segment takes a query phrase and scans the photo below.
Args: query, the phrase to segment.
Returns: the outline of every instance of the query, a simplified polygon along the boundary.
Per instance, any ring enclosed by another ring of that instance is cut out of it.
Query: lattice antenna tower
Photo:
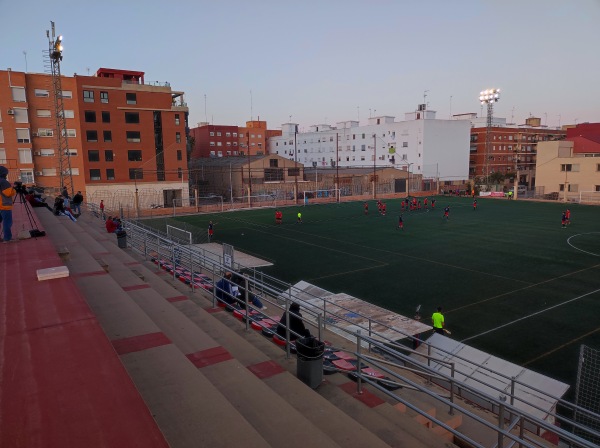
[[[52,92],[54,107],[54,114],[56,122],[57,153],[58,165],[58,170],[60,178],[60,188],[65,189],[73,196],[74,194],[74,188],[72,176],[70,155],[63,98],[60,64],[63,58],[62,35],[56,36],[55,29],[55,23],[51,21],[51,31],[46,31],[49,45],[48,50],[48,59],[52,85]]]

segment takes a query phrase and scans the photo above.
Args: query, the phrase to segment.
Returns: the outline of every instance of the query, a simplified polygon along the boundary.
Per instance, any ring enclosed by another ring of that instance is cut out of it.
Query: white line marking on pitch
[[[600,256],[600,254],[598,254],[582,250],[572,244],[571,244],[570,240],[578,236],[591,234],[595,234],[600,233],[600,232],[587,232],[589,233],[585,233],[573,235],[567,239],[567,243],[573,248],[579,251],[595,256]]]
[[[600,289],[596,289],[596,290],[566,301],[544,309],[520,318],[497,327],[467,338],[462,340],[463,343],[470,340],[478,337],[495,331],[511,325],[518,322],[535,316],[558,307],[562,306],[574,301],[578,300],[587,296],[595,293],[600,292]]]

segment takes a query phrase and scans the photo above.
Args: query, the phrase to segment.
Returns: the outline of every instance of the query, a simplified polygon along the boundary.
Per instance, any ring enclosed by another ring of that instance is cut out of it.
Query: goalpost
[[[167,224],[166,229],[168,236],[178,243],[188,245],[186,244],[192,245],[193,243],[192,232],[184,230],[177,227],[173,226]]]
[[[303,191],[303,203],[306,207],[310,203],[325,203],[338,202],[340,197],[340,189],[332,188],[331,189],[313,190],[307,190]]]
[[[579,195],[579,203],[593,203],[595,204],[600,203],[600,191],[582,191]]]

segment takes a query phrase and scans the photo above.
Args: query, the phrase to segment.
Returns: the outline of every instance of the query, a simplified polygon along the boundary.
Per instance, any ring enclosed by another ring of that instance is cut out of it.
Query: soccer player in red
[[[276,224],[280,225],[282,222],[282,212],[278,210],[275,212],[275,216]]]
[[[565,213],[566,219],[566,224],[569,225],[570,225],[571,219],[570,220],[571,213],[569,209],[566,209]]]
[[[402,214],[401,214],[398,219],[398,225],[397,229],[400,228],[398,229],[404,230],[403,219]]]
[[[475,212],[477,209],[477,201],[475,198],[473,201],[473,208]]]
[[[432,199],[431,206],[432,204],[432,209],[436,208],[435,207],[436,199]]]
[[[386,214],[386,203],[382,203],[381,210],[382,215],[385,216]]]
[[[428,209],[428,198],[426,198],[428,197],[424,198],[424,208],[427,209]]]
[[[417,206],[419,211],[421,210],[421,202],[419,199],[418,204]]]
[[[450,209],[449,206],[446,206],[444,209],[444,214],[443,218],[447,220],[449,220],[449,213]]]
[[[405,204],[403,200],[401,202],[401,208],[402,212],[404,212],[405,206]]]
[[[364,214],[367,215],[368,215],[368,211],[369,207],[368,202],[365,201],[363,205],[364,209]]]

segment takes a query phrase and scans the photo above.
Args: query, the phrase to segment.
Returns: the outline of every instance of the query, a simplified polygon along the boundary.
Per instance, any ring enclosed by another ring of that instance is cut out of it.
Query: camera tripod
[[[16,192],[16,196],[13,200],[13,204],[18,203],[23,204],[30,224],[30,235],[37,239],[37,236],[40,236],[39,226],[33,213],[30,205],[26,198],[22,187],[15,187]],[[31,232],[35,230],[37,232]]]

